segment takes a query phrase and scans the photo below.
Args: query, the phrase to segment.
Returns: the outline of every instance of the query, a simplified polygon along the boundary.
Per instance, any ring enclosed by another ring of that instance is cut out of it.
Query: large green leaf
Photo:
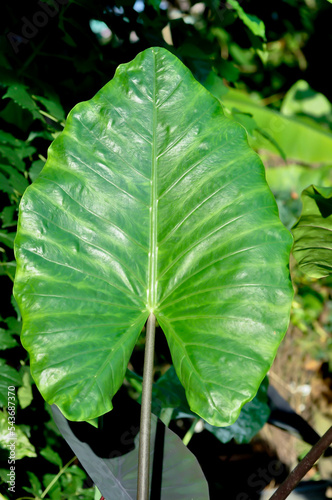
[[[259,158],[248,146],[244,128],[224,116],[220,103],[198,83],[179,60],[164,49],[154,48],[142,52],[131,62],[118,68],[115,77],[90,101],[77,105],[68,116],[66,127],[50,148],[47,163],[38,178],[27,190],[21,202],[16,251],[18,266],[14,292],[23,315],[22,343],[30,353],[32,374],[47,402],[57,404],[68,418],[74,420],[91,419],[110,410],[112,398],[122,383],[133,347],[150,312],[154,312],[167,338],[176,371],[184,387],[191,409],[213,425],[228,425],[237,418],[244,403],[252,399],[271,364],[287,327],[292,291],[288,269],[291,236],[280,222],[275,201],[265,181],[264,168]]]
[[[317,162],[330,164],[332,155],[332,133],[321,126],[312,121],[307,121],[298,117],[294,117],[286,116],[270,108],[261,105],[246,94],[238,90],[230,89],[225,95],[223,86],[219,88],[216,84],[213,85],[209,79],[205,84],[208,89],[217,97],[221,99],[222,103],[229,108],[252,114],[261,131],[274,139],[278,145],[288,158],[301,161],[307,163]],[[251,145],[256,148],[264,148],[280,154],[280,151],[273,145],[269,139],[264,139],[261,132],[257,134],[255,139],[250,139]]]
[[[305,273],[314,278],[320,278],[325,277],[332,273],[332,188],[325,187],[316,187],[312,185],[303,191],[301,198],[303,205],[301,216],[299,220],[292,229],[294,240],[293,254],[299,265]]]

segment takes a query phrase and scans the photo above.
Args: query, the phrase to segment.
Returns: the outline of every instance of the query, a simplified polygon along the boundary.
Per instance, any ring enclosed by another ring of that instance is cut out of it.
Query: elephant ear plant
[[[15,282],[15,295],[23,316],[22,344],[30,353],[32,374],[41,393],[48,403],[57,405],[69,420],[83,421],[99,416],[112,409],[112,398],[122,384],[131,354],[142,329],[148,318],[142,404],[140,469],[146,467],[152,375],[155,323],[157,319],[167,339],[176,372],[185,389],[190,408],[213,426],[228,426],[236,420],[243,405],[254,397],[275,356],[288,324],[292,292],[288,266],[292,237],[279,220],[277,206],[265,180],[264,168],[258,156],[249,148],[244,128],[225,116],[219,102],[195,80],[188,69],[174,56],[162,48],[151,48],[139,54],[132,62],[119,66],[113,79],[89,101],[78,104],[69,114],[65,128],[49,149],[47,162],[40,176],[26,191],[21,202],[18,232],[15,247],[18,267]],[[147,498],[147,487],[139,479],[138,498]]]

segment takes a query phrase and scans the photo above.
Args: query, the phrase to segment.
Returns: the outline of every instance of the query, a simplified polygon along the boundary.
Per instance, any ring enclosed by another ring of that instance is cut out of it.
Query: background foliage
[[[1,486],[4,499],[28,495],[34,498],[94,498],[94,492],[82,469],[75,463],[69,465],[59,479],[55,480],[59,471],[72,457],[71,451],[62,443],[48,410],[31,380],[26,353],[19,343],[21,317],[11,293],[15,270],[13,247],[19,201],[25,189],[39,174],[45,161],[49,144],[63,128],[66,113],[78,102],[91,98],[113,75],[118,64],[130,61],[139,52],[150,46],[164,46],[177,55],[191,70],[196,78],[223,102],[226,112],[247,129],[249,141],[259,152],[267,168],[267,179],[278,203],[281,220],[290,229],[301,213],[300,192],[309,185],[331,186],[332,130],[332,88],[324,74],[326,52],[331,45],[330,23],[332,6],[327,0],[231,1],[226,4],[213,0],[202,2],[145,0],[110,2],[102,0],[76,0],[19,2],[15,0],[2,5],[0,53],[0,219],[0,275],[2,291],[0,337],[0,404],[4,407],[0,420],[0,458],[4,460],[0,475],[6,481],[7,453],[4,448],[7,396],[7,388],[10,383],[17,387],[17,493],[11,496],[4,482]],[[328,374],[332,364],[331,351],[332,301],[329,277],[319,281],[307,277],[293,262],[292,273],[296,294],[293,306],[291,328],[296,328],[301,352],[308,353]],[[132,356],[132,367],[137,374],[128,378],[132,395],[139,397],[143,337]],[[157,337],[156,380],[170,365],[168,349],[162,339]],[[210,479],[211,499],[226,487]],[[161,387],[168,398],[167,381],[162,381]],[[54,484],[46,494],[41,493],[53,480]],[[236,438],[236,429],[228,435]]]

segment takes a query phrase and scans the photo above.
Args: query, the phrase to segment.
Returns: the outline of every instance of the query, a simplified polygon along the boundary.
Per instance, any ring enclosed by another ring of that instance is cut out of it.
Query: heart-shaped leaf
[[[292,291],[288,268],[291,235],[280,222],[275,201],[265,181],[264,168],[259,158],[248,146],[245,129],[224,116],[220,103],[195,80],[187,68],[173,55],[159,47],[141,52],[133,61],[118,68],[115,77],[91,100],[77,105],[69,115],[65,128],[50,148],[47,162],[38,178],[27,190],[21,202],[16,251],[18,266],[14,292],[23,315],[23,344],[30,353],[32,374],[42,394],[49,403],[56,403],[70,420],[88,420],[112,409],[112,398],[122,383],[132,350],[150,312],[154,312],[167,338],[176,371],[184,387],[191,409],[213,425],[228,425],[236,419],[244,403],[252,399],[273,360],[288,323]]]
[[[301,216],[297,223],[294,226],[292,230],[294,237],[294,241],[293,254],[299,265],[305,273],[314,278],[320,278],[325,277],[332,273],[332,188],[316,187],[313,185],[303,191],[301,197],[303,205]]]

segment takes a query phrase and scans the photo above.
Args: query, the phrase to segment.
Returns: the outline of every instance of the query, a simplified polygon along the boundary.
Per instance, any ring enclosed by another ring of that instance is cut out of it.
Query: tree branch
[[[311,449],[308,453],[295,468],[286,479],[279,487],[274,493],[269,500],[282,500],[286,499],[305,475],[313,466],[318,459],[330,445],[332,442],[332,425],[329,429]]]

